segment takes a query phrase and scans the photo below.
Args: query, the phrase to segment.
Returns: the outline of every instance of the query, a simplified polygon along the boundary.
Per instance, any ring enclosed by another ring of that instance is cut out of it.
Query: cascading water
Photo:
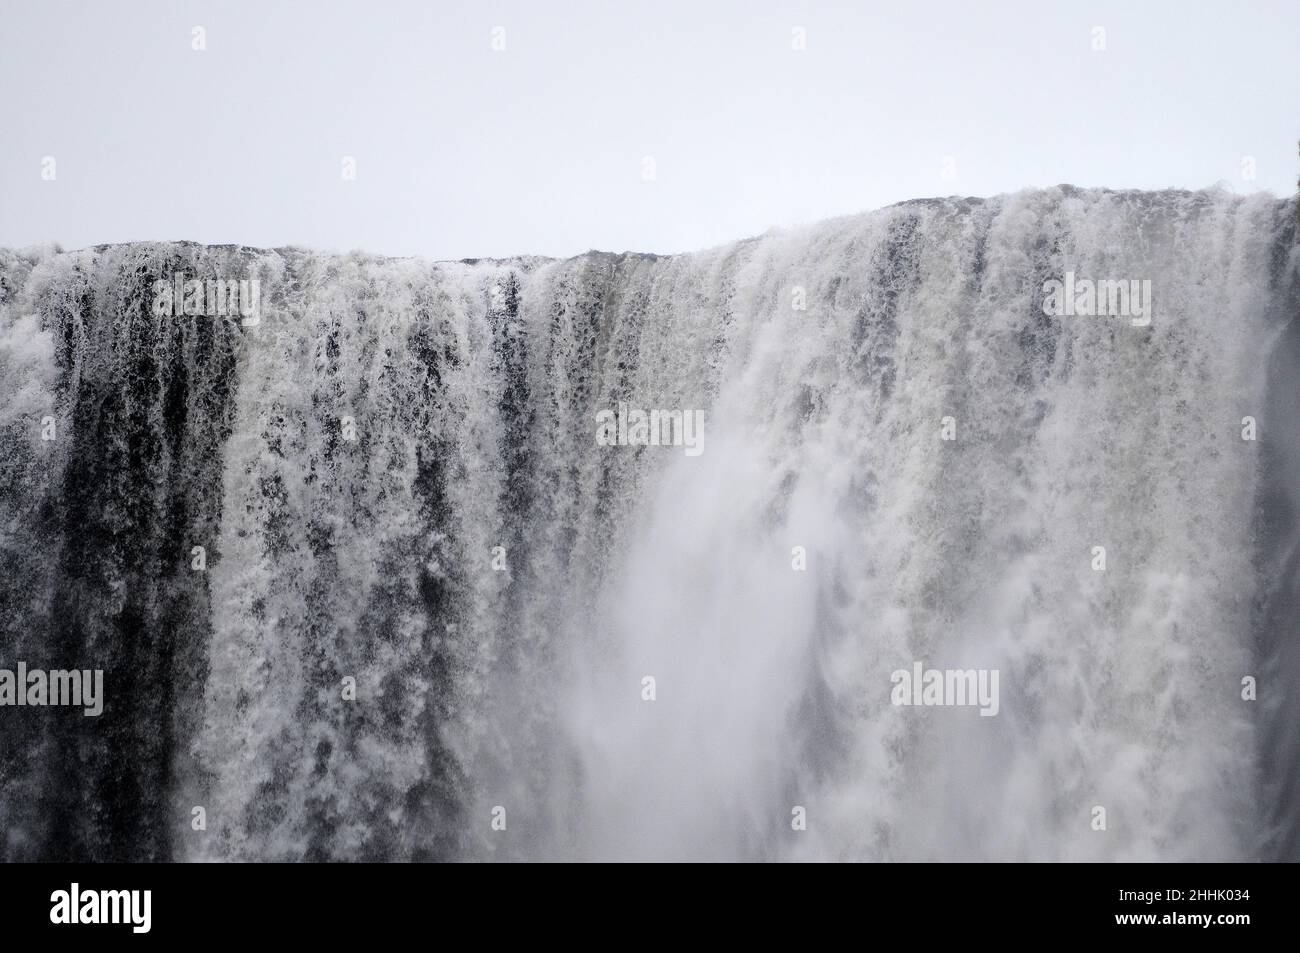
[[[0,708],[0,855],[6,859],[850,859],[1219,860],[1300,856],[1298,593],[1300,273],[1295,202],[1220,193],[1086,191],[1063,187],[990,199],[919,201],[685,256],[611,255],[441,263],[166,243],[0,253],[0,612],[6,637],[0,664],[104,669],[106,708],[98,719],[52,708]],[[891,673],[914,665],[1000,672],[999,712],[891,704]],[[1067,274],[1152,282],[1152,321],[1044,314],[1044,283]],[[259,280],[260,321],[153,313],[154,283],[176,276]],[[705,411],[701,451],[598,444],[597,412],[624,407]],[[1243,700],[1244,677],[1258,679],[1258,701]]]

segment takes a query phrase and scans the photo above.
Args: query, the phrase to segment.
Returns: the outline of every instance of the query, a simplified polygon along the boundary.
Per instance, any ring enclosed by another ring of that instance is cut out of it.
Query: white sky
[[[448,258],[534,254],[565,256],[588,250],[674,252],[701,248],[790,225],[929,195],[982,195],[1061,183],[1143,188],[1224,186],[1292,195],[1300,165],[1300,4],[1297,0],[1002,2],[936,0],[842,3],[797,0],[580,2],[275,0],[0,0],[0,246],[175,239]],[[342,180],[342,156],[356,157],[357,180]],[[795,26],[806,28],[807,51],[791,50]],[[206,51],[192,50],[192,27],[206,29]],[[1242,157],[1255,157],[1258,178],[1243,180]],[[1095,26],[1105,28],[1106,51],[1091,50]],[[56,158],[54,181],[40,177],[45,155]],[[496,26],[505,28],[506,51],[490,48]],[[655,180],[642,179],[644,156],[655,158]],[[955,179],[942,177],[948,156],[955,160]]]

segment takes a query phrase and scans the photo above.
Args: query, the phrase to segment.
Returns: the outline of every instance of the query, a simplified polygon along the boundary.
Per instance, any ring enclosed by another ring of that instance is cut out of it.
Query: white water
[[[224,253],[262,281],[263,322],[242,335],[213,492],[220,500],[207,578],[206,679],[179,688],[178,707],[196,713],[173,772],[171,853],[179,858],[457,858],[1221,860],[1259,856],[1264,824],[1255,708],[1240,698],[1242,676],[1257,671],[1251,616],[1259,443],[1241,440],[1242,417],[1264,420],[1264,361],[1279,333],[1277,261],[1294,204],[1218,193],[1116,193],[1054,189],[989,200],[915,202],[681,257],[586,255],[572,260],[442,264],[284,252]],[[1044,317],[1042,283],[1065,273],[1152,280],[1155,308],[1149,329],[1112,317]],[[890,673],[913,665],[1000,670],[1000,710],[892,707]],[[595,412],[617,406],[706,409],[704,450],[596,446]],[[51,258],[36,266],[32,287],[69,284],[68,258],[111,271],[158,258],[152,245]],[[30,296],[51,327],[65,309],[45,290]],[[189,830],[189,805],[206,805],[209,831]],[[492,571],[492,547],[505,546],[510,572]],[[340,700],[342,677],[357,678],[357,702]],[[1092,546],[1106,547],[1107,571],[1092,571]],[[806,547],[807,571],[791,570],[793,546]],[[222,253],[189,247],[194,269]],[[791,830],[793,806],[807,809],[807,831]],[[358,441],[342,440],[342,416],[354,417]],[[957,440],[940,440],[943,417],[955,417]],[[507,830],[489,827],[496,805],[507,808]],[[1092,830],[1093,807],[1106,808],[1107,830]],[[657,700],[641,699],[645,675],[656,678]],[[806,289],[807,310],[792,308],[794,286]]]

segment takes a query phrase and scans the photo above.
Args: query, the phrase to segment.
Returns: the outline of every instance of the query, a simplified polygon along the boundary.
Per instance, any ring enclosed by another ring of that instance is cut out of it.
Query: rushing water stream
[[[1194,860],[1300,857],[1300,381],[1300,272],[1295,201],[1220,193],[1087,191],[1063,187],[989,199],[917,201],[683,256],[609,255],[448,263],[171,243],[0,252],[0,665],[104,670],[105,711],[0,707],[0,859],[864,859]],[[1000,672],[999,712],[891,705],[891,673],[914,665]],[[1151,283],[1151,319],[1044,314],[1044,284],[1066,274]],[[701,450],[598,444],[597,413],[624,407],[704,411]],[[177,276],[258,280],[258,321],[155,312],[156,284]],[[1243,700],[1243,677],[1257,679],[1258,701]]]

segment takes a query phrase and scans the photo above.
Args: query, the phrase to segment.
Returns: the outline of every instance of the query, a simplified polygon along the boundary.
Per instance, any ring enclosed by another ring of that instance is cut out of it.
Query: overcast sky
[[[809,0],[550,2],[179,0],[0,0],[0,246],[176,239],[449,258],[535,254],[566,256],[590,249],[680,252],[919,196],[996,193],[1059,183],[1138,188],[1224,186],[1238,192],[1292,193],[1300,166],[1300,1],[1140,2],[816,2]],[[355,158],[355,179],[343,178],[346,156]],[[1242,175],[1246,156],[1254,158],[1255,179]]]

